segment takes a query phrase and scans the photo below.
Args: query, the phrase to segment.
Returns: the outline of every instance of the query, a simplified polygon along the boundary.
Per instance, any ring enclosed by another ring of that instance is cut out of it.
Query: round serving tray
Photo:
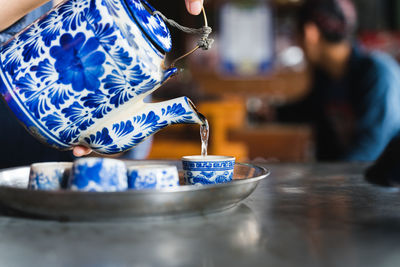
[[[62,220],[104,220],[137,217],[195,215],[219,211],[233,207],[252,193],[260,181],[269,175],[269,171],[261,167],[249,164],[236,163],[234,173],[234,180],[229,183],[213,185],[197,186],[185,185],[177,188],[153,190],[133,190],[121,192],[92,192],[52,191],[28,190],[29,167],[22,167],[0,170],[0,205],[9,210],[30,216]],[[176,165],[182,177],[181,163],[173,161],[144,161],[146,162]],[[128,165],[138,163],[133,161],[127,161]]]

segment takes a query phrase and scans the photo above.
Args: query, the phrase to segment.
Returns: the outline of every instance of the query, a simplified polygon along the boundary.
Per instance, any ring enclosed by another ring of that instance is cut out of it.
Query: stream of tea
[[[207,119],[204,119],[204,121],[202,125],[201,124],[200,129],[201,145],[201,156],[203,157],[207,156],[207,152],[209,135],[209,125]]]

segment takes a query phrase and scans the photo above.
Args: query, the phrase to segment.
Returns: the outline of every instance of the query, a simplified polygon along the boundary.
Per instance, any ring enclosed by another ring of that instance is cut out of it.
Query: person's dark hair
[[[353,3],[349,0],[305,0],[299,10],[298,22],[299,30],[303,31],[305,24],[312,22],[318,27],[324,39],[330,42],[339,42],[350,38],[355,31],[357,18],[356,12]]]

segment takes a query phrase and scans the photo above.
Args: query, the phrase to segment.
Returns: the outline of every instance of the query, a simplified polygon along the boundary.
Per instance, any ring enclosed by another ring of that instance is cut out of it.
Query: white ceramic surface
[[[229,182],[232,180],[235,162],[235,158],[228,156],[220,156],[211,155],[207,156],[186,156],[182,158],[182,162],[183,166],[185,181],[186,184],[195,185],[216,184]]]
[[[72,162],[46,162],[44,163],[38,163],[32,164],[30,168],[29,181],[28,188],[34,190],[59,190],[65,188],[68,178],[70,172],[72,167]]]
[[[158,189],[175,187],[179,186],[179,175],[176,166],[170,165],[140,165],[128,167],[128,189]]]
[[[73,191],[105,192],[125,191],[127,188],[127,171],[125,163],[119,160],[106,158],[81,158],[74,162],[69,183],[69,189]]]

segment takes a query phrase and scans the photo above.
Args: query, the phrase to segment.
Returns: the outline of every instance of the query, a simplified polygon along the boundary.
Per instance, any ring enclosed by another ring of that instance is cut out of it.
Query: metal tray
[[[171,189],[127,191],[121,192],[84,192],[60,191],[36,191],[26,189],[29,177],[29,167],[22,167],[0,170],[0,205],[13,213],[41,218],[64,220],[105,220],[138,217],[196,215],[220,211],[233,207],[252,193],[260,181],[269,175],[269,171],[264,168],[255,165],[236,163],[234,173],[234,181],[224,184],[197,186],[186,185]],[[182,173],[181,163],[173,161],[146,161],[145,162],[170,164],[177,165],[181,177]],[[127,165],[138,163],[127,161]]]

